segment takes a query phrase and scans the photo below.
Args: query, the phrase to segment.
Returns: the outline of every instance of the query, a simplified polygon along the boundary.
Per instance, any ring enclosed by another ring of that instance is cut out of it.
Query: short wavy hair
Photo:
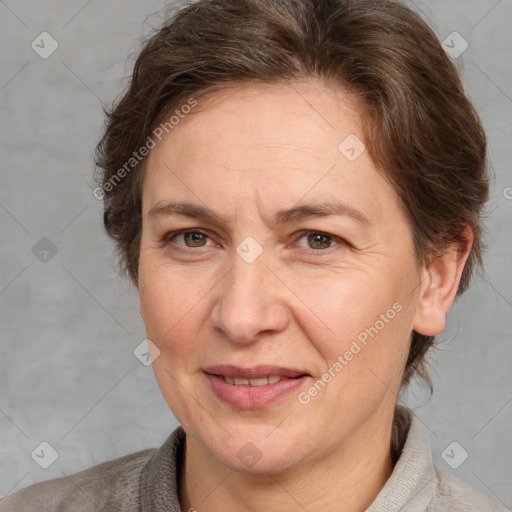
[[[362,99],[366,147],[376,167],[395,188],[411,225],[418,264],[426,264],[444,252],[452,243],[464,240],[463,228],[470,225],[474,236],[471,252],[462,274],[458,295],[467,288],[476,265],[483,265],[482,214],[489,192],[486,158],[486,137],[477,113],[465,94],[457,68],[443,49],[434,33],[418,14],[398,1],[389,0],[198,0],[177,11],[145,42],[137,58],[126,90],[106,114],[105,132],[96,149],[96,179],[104,204],[104,228],[115,244],[120,268],[138,287],[138,269],[142,223],[142,191],[145,157],[142,150],[165,115],[208,89],[242,83],[286,83],[314,78],[336,85]],[[413,331],[410,351],[403,378],[404,385],[417,373],[429,383],[425,355],[436,339]]]

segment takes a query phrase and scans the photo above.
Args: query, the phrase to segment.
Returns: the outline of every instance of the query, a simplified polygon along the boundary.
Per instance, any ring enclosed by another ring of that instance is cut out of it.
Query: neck
[[[198,511],[221,512],[254,512],[264,510],[278,510],[282,512],[295,512],[301,509],[313,512],[364,512],[375,499],[392,472],[396,455],[391,448],[393,417],[392,413],[385,415],[379,415],[370,423],[364,425],[348,439],[333,449],[329,456],[313,461],[306,461],[301,465],[277,474],[257,475],[232,471],[208,456],[202,447],[187,436],[184,460],[179,484],[180,504],[183,512]]]

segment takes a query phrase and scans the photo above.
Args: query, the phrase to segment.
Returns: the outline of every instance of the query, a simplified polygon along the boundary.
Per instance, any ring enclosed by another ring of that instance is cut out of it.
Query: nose
[[[226,275],[218,289],[219,294],[212,309],[211,315],[213,326],[216,330],[220,331],[233,342],[239,344],[247,344],[257,341],[263,336],[274,335],[286,329],[290,320],[285,301],[283,286],[273,273],[268,267],[264,254],[251,263],[247,262],[237,254],[234,254],[232,268]]]

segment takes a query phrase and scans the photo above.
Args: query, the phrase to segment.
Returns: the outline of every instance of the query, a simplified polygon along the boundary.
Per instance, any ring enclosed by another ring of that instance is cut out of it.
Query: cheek
[[[346,276],[316,281],[316,285],[305,285],[301,287],[300,297],[317,314],[321,321],[310,313],[298,319],[301,329],[312,343],[323,361],[321,372],[327,372],[326,379],[332,378],[333,384],[324,399],[349,402],[355,407],[357,403],[365,403],[372,395],[377,402],[390,389],[398,389],[409,348],[409,339],[414,313],[413,308],[405,302],[402,280],[393,278],[388,274],[358,273],[350,278]]]
[[[327,276],[307,281],[297,281],[296,293],[302,302],[311,309],[304,309],[302,329],[310,332],[312,341],[318,337],[318,332],[325,332],[328,338],[337,341],[333,344],[342,344],[353,339],[365,328],[375,323],[379,316],[387,311],[397,299],[398,292],[382,276],[356,271],[348,271],[335,276]]]
[[[202,352],[201,341],[199,330],[204,323],[201,311],[208,288],[202,289],[201,284],[205,282],[201,279],[182,276],[178,270],[151,264],[147,261],[142,261],[139,270],[139,299],[147,337],[158,347],[160,353],[151,366],[162,394],[169,407],[182,424],[193,424],[192,418],[203,415],[200,407],[194,413],[190,411],[190,395],[182,390],[194,390],[194,380],[197,370],[197,355]]]
[[[191,355],[201,350],[198,344],[201,340],[200,331],[205,323],[209,298],[209,293],[215,292],[212,288],[217,281],[199,270],[184,272],[178,268],[159,264],[149,259],[141,259],[139,271],[139,296],[141,312],[145,326],[147,337],[157,345],[163,355],[167,355],[166,359],[173,362],[173,366],[180,360],[183,364],[192,363]]]

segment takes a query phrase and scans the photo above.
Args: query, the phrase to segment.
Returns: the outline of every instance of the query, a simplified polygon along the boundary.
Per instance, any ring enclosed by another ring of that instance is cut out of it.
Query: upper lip
[[[270,376],[278,376],[292,378],[304,375],[309,375],[308,372],[301,370],[270,365],[261,365],[253,367],[240,367],[232,365],[222,364],[203,368],[203,371],[208,374],[215,375],[219,375],[234,378],[241,378],[252,379]]]

